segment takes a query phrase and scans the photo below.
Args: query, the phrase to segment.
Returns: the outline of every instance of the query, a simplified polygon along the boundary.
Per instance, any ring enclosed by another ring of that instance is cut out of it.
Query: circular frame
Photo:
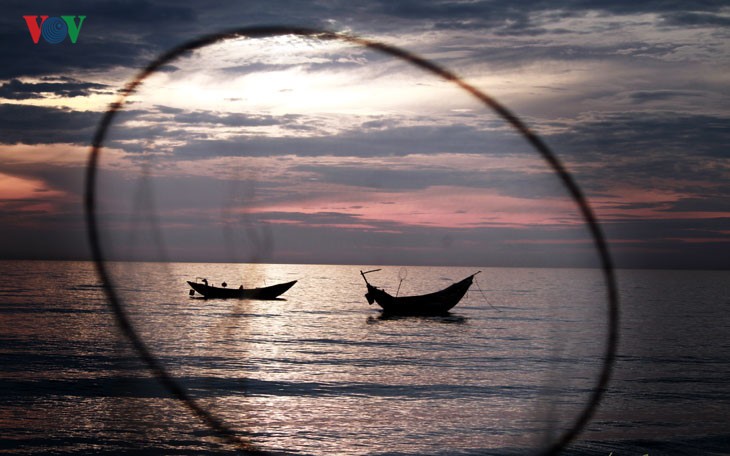
[[[116,291],[106,266],[97,223],[95,190],[97,181],[97,167],[103,143],[113,119],[122,108],[127,97],[134,93],[145,79],[164,65],[188,52],[225,40],[240,38],[255,39],[291,35],[315,39],[347,42],[375,50],[407,62],[427,72],[453,83],[475,97],[518,131],[534,148],[556,174],[577,205],[593,239],[593,244],[598,253],[607,293],[607,335],[602,367],[589,399],[570,427],[537,454],[556,455],[578,436],[593,416],[608,386],[616,356],[619,334],[619,301],[615,274],[607,243],[596,217],[587,200],[573,178],[550,148],[514,114],[494,99],[439,65],[397,47],[347,34],[315,29],[283,26],[252,26],[212,34],[187,42],[164,53],[145,68],[122,90],[120,95],[101,119],[94,136],[85,177],[85,211],[88,237],[97,272],[103,283],[104,289],[119,326],[147,366],[169,392],[222,437],[248,454],[262,455],[267,454],[198,403],[188,393],[166,370],[149,349],[136,331]]]

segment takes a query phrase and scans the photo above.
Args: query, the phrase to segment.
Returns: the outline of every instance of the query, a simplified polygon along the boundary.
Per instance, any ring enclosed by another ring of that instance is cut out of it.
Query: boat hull
[[[383,290],[366,283],[368,291],[365,296],[371,304],[375,302],[382,308],[384,314],[397,315],[442,315],[448,313],[453,307],[457,305],[466,293],[473,282],[473,275],[440,291],[430,294],[414,296],[394,297]]]
[[[209,286],[205,284],[187,281],[191,288],[204,297],[210,299],[244,299],[267,300],[273,300],[291,288],[297,281],[288,282],[267,287],[248,289],[225,288]]]

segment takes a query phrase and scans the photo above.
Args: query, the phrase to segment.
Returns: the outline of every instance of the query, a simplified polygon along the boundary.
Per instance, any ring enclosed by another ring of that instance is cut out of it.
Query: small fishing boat
[[[197,282],[187,281],[191,288],[190,292],[190,296],[194,296],[195,291],[206,298],[217,299],[244,299],[267,300],[273,300],[291,288],[297,281],[293,281],[266,287],[246,289],[242,286],[238,288],[227,288],[224,282],[222,287],[216,287],[208,284],[207,279],[202,279],[201,283]]]
[[[367,289],[366,298],[369,304],[376,302],[383,310],[383,314],[398,315],[442,315],[448,313],[450,309],[457,305],[466,293],[471,285],[474,277],[479,271],[464,279],[442,290],[430,294],[411,296],[393,296],[383,290],[371,285],[365,275],[372,272],[380,271],[380,268],[366,272],[360,271],[366,283]]]

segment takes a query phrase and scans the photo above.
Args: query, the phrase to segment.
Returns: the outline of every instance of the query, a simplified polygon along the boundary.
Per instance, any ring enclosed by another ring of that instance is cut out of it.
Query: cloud
[[[708,213],[717,212],[723,215],[730,214],[730,200],[723,197],[730,194],[730,188],[725,188],[718,194],[714,194],[703,197],[699,196],[682,198],[672,204],[669,208],[665,209],[668,212],[703,212]]]
[[[223,125],[231,127],[258,127],[263,126],[286,125],[296,122],[303,117],[299,115],[287,114],[279,116],[254,114],[232,113],[209,111],[193,111],[191,112],[178,112],[173,116],[172,121],[185,124],[206,124]]]
[[[701,97],[707,94],[700,91],[680,90],[646,90],[642,91],[637,91],[629,93],[629,97],[634,103],[639,104],[656,101],[670,101],[678,98],[691,97]]]
[[[484,1],[467,2],[457,1],[423,2],[409,0],[396,2],[381,1],[369,2],[366,7],[359,9],[358,13],[371,17],[389,18],[400,26],[420,24],[424,29],[439,30],[488,30],[498,36],[546,36],[577,32],[573,27],[554,27],[567,19],[595,18],[596,14],[603,16],[620,16],[625,20],[628,16],[640,14],[653,14],[660,18],[665,27],[684,27],[688,25],[701,25],[720,26],[727,23],[727,16],[722,14],[726,5],[719,1],[693,3],[650,1],[645,2],[565,0],[549,2],[535,1],[519,3]]]
[[[9,201],[16,201],[21,200],[25,202],[32,199],[36,199],[44,200],[58,196],[58,192],[48,188],[43,181],[33,179],[29,179],[3,173],[0,173],[0,206]]]
[[[719,217],[702,219],[686,218],[662,219],[632,219],[604,221],[602,225],[608,239],[612,253],[619,267],[654,268],[686,268],[727,269],[727,259],[730,254],[730,242],[727,236],[727,228],[730,224],[730,217]]]
[[[89,144],[104,106],[85,106],[82,97],[109,93],[163,51],[202,34],[248,25],[277,23],[326,27],[380,39],[422,54],[468,77],[524,116],[566,163],[589,195],[610,236],[620,265],[716,267],[727,257],[728,195],[727,145],[730,141],[730,115],[725,107],[728,11],[726,2],[603,1],[567,0],[513,3],[480,1],[398,2],[218,2],[215,7],[147,0],[101,2],[82,0],[73,3],[74,13],[88,15],[77,44],[33,44],[21,16],[27,14],[68,14],[69,4],[60,0],[43,3],[44,11],[28,11],[28,2],[10,0],[0,18],[0,97],[20,101],[67,100],[76,110],[4,103],[0,107],[0,142],[59,150]],[[531,214],[540,212],[539,202],[557,198],[570,204],[556,178],[542,166],[509,166],[517,156],[536,157],[520,136],[466,116],[431,122],[385,115],[336,122],[310,115],[263,112],[227,113],[220,109],[180,108],[162,98],[155,109],[131,109],[119,114],[107,144],[125,148],[103,174],[108,213],[114,223],[128,223],[140,171],[151,175],[161,223],[177,258],[223,258],[227,241],[214,222],[240,215],[253,188],[262,213],[245,215],[250,223],[270,226],[276,245],[272,258],[285,261],[374,262],[516,263],[525,254],[524,264],[578,263],[592,255],[581,227],[557,223],[500,225],[492,218],[466,228],[428,226],[418,221],[412,207],[401,220],[403,200],[432,188],[452,204],[454,222],[471,216],[463,195],[497,194],[504,205],[526,200],[535,205],[513,208]],[[85,243],[80,204],[83,169],[77,160],[71,164],[3,164],[3,173],[22,181],[23,196],[5,203],[0,251],[4,255],[69,255]],[[354,52],[335,62],[332,55],[296,64],[304,73],[361,66]],[[223,72],[230,75],[280,70],[291,65],[235,61]],[[489,156],[506,164],[491,168],[464,161],[465,156]],[[377,199],[344,201],[359,188],[377,190]],[[329,198],[331,204],[305,212],[306,197]],[[386,206],[389,218],[371,217],[375,206]],[[166,76],[183,75],[176,63],[165,68]],[[444,189],[451,183],[460,188],[451,200]],[[390,68],[369,61],[387,75]],[[235,179],[235,166],[247,170]],[[146,168],[151,154],[162,154]],[[339,198],[347,207],[332,208]],[[414,103],[413,111],[421,115],[421,105]]]
[[[94,129],[101,117],[100,113],[88,111],[76,111],[69,109],[43,107],[6,103],[2,103],[0,107],[0,143],[5,144],[46,144],[61,143],[90,144]]]
[[[103,2],[74,1],[74,12],[88,16],[75,45],[64,44],[55,46],[33,45],[21,17],[29,13],[27,2],[17,0],[4,3],[4,14],[0,21],[1,36],[0,59],[12,65],[3,65],[0,78],[62,74],[80,70],[103,70],[113,68],[138,68],[159,52],[206,33],[252,24],[291,24],[330,27],[333,22],[340,27],[354,27],[357,32],[365,34],[397,29],[401,34],[420,33],[431,30],[487,30],[499,35],[546,37],[570,31],[560,22],[567,19],[584,19],[592,12],[613,15],[654,14],[662,18],[664,27],[679,27],[702,24],[719,27],[727,23],[722,2],[683,3],[679,2],[598,2],[572,1],[512,3],[447,1],[441,2],[372,2],[356,6],[340,1],[321,3],[278,2],[274,4],[263,3],[218,2],[214,8],[199,8],[195,3],[181,2],[173,5],[165,2],[140,0]],[[44,2],[48,14],[65,14],[69,8],[63,1]]]
[[[305,172],[314,175],[319,182],[374,189],[385,191],[403,192],[426,189],[430,187],[453,186],[495,192],[500,195],[531,199],[556,198],[568,198],[568,194],[562,186],[556,175],[545,167],[546,171],[498,169],[485,170],[478,154],[471,157],[473,168],[462,168],[458,166],[449,166],[450,156],[443,153],[440,166],[418,165],[416,159],[400,164],[393,162],[378,165],[365,163],[347,166],[338,165],[332,166],[314,165],[310,164],[296,165],[291,168],[294,172]],[[502,160],[505,165],[511,160],[505,156]]]
[[[454,124],[456,125],[406,126],[374,130],[350,129],[326,136],[301,137],[297,136],[287,137],[239,136],[226,140],[192,140],[175,149],[175,156],[181,159],[200,159],[218,156],[269,156],[286,155],[309,156],[350,156],[354,157],[399,156],[411,154],[450,153],[473,153],[482,151],[497,154],[526,148],[525,140],[512,133],[486,132],[471,126]]]
[[[679,27],[696,27],[700,28],[709,27],[726,27],[730,26],[730,16],[726,15],[707,13],[692,11],[682,11],[663,15],[664,25]]]
[[[628,111],[624,112],[594,112],[582,114],[576,121],[569,121],[564,124],[568,131],[544,135],[551,143],[556,144],[555,148],[576,161],[593,160],[598,156],[605,157],[642,156],[650,159],[657,154],[667,156],[676,154],[719,158],[727,156],[726,144],[730,141],[730,115],[699,114],[665,111]]]
[[[408,202],[415,190],[410,189],[405,198],[376,198],[371,202],[348,203],[347,193],[340,193],[342,211],[332,207],[338,198],[329,197],[331,209],[302,212],[307,205],[293,199],[288,210],[268,210],[264,208],[239,212],[237,207],[251,202],[283,204],[282,190],[293,198],[298,191],[307,202],[307,189],[288,181],[289,188],[264,180],[256,172],[250,179],[226,180],[209,176],[152,176],[144,193],[144,180],[131,179],[121,171],[107,170],[100,174],[99,200],[105,242],[118,248],[134,238],[136,258],[156,259],[154,240],[149,234],[148,210],[153,210],[172,260],[217,261],[245,258],[252,253],[250,229],[268,231],[274,246],[263,261],[305,261],[401,264],[544,265],[583,266],[595,265],[595,254],[582,224],[507,224],[495,219],[480,227],[411,223],[403,215],[413,209]],[[629,217],[604,219],[603,223],[620,266],[667,266],[718,267],[717,254],[727,250],[729,244],[716,241],[725,236],[730,218],[687,219],[681,214],[673,218],[669,214],[664,220]],[[50,201],[37,191],[33,200],[23,199],[3,209],[4,235],[0,247],[8,256],[19,254],[7,239],[27,239],[26,256],[41,255],[35,247],[49,247],[43,242],[29,242],[35,236],[48,236],[51,229],[55,238],[76,239],[84,245],[68,242],[45,251],[63,258],[74,258],[85,249],[83,218],[75,206],[80,200],[83,168],[27,165],[13,166],[14,174],[65,197],[55,202],[55,209],[33,206],[37,202]],[[460,198],[452,198],[442,189],[424,197],[431,205],[451,201],[454,218],[475,216],[457,208],[470,199],[462,189]],[[677,199],[677,209],[698,210],[725,210],[727,206],[696,206],[705,202]],[[513,207],[515,213],[549,210],[543,200],[535,199],[537,205],[524,208]],[[383,206],[398,217],[378,217],[376,206]],[[627,204],[625,210],[657,207],[648,203]],[[124,225],[138,231],[131,239],[129,231],[118,231]],[[140,202],[140,197],[154,201],[154,207]],[[124,248],[110,250],[123,256]],[[687,258],[688,248],[698,255]],[[378,200],[393,204],[381,205]]]
[[[0,98],[17,100],[34,99],[40,99],[50,97],[62,97],[69,98],[87,96],[93,94],[100,93],[109,94],[114,93],[108,85],[81,81],[71,78],[65,77],[55,78],[45,77],[42,82],[29,83],[23,82],[17,79],[13,79],[6,83],[0,84]]]
[[[58,1],[44,2],[40,12],[37,5],[30,9],[27,2],[19,1],[3,2],[4,13],[0,20],[0,43],[0,60],[13,64],[0,66],[0,78],[4,79],[22,76],[65,75],[80,71],[101,71],[113,68],[130,68],[139,67],[157,53],[176,44],[197,21],[196,10],[186,6],[167,5],[161,2],[141,0],[100,2],[80,0],[69,6],[67,2]],[[22,17],[29,14],[60,15],[72,13],[86,16],[76,44],[71,44],[68,40],[56,45],[50,45],[42,41],[34,45]],[[140,39],[146,36],[150,39]]]

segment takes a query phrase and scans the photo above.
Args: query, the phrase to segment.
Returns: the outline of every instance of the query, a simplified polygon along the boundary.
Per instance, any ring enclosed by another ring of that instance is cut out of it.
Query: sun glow
[[[282,37],[278,39],[238,40],[222,43],[203,49],[175,63],[176,71],[155,73],[145,80],[131,100],[137,105],[166,106],[190,110],[214,110],[224,112],[268,113],[273,115],[292,114],[343,114],[372,115],[410,112],[415,113],[437,112],[443,113],[449,110],[469,110],[478,108],[478,104],[452,83],[437,78],[400,61],[380,55],[373,51],[341,43],[322,43],[315,40]]]

